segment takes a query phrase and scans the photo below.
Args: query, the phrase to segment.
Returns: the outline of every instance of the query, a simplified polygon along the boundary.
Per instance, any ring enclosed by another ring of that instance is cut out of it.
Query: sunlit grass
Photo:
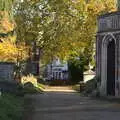
[[[80,90],[80,84],[76,84],[72,86],[72,90],[73,89],[79,92]]]
[[[45,89],[45,85],[40,83],[36,83],[38,84],[38,88],[42,90]]]

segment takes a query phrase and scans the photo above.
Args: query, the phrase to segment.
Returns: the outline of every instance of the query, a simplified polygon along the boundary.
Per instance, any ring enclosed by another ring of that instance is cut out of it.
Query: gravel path
[[[73,87],[71,86],[61,86],[63,87],[59,86],[55,87],[57,86],[45,86],[47,87],[43,90],[46,92],[70,92],[68,93],[73,92],[77,92],[71,88]]]
[[[106,101],[102,101],[93,99],[86,97],[81,97],[78,93],[74,93],[56,92],[46,92],[48,93],[33,95],[27,96],[27,100],[29,104],[27,105],[25,109],[26,113],[25,120],[120,120],[120,104]]]

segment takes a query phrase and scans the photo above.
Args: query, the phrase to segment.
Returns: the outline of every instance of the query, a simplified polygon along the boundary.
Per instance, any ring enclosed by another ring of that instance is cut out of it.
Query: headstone
[[[15,64],[13,63],[4,62],[0,62],[0,92],[12,92],[12,93],[16,91],[17,89],[17,84],[14,79],[14,68]]]
[[[1,62],[0,63],[0,81],[11,81],[12,82],[14,78],[14,64],[13,63]]]

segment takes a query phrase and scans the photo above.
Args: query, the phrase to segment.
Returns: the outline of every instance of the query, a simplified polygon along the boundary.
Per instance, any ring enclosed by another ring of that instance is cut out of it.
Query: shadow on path
[[[30,95],[26,96],[26,102],[27,104],[25,108],[25,119],[23,120],[119,120],[120,118],[120,104],[107,101],[98,100],[87,97],[81,97],[78,93],[60,92],[47,92],[43,94]]]
[[[32,120],[32,118],[34,111],[34,105],[33,104],[34,100],[31,95],[26,95],[24,99],[24,113],[23,120]]]

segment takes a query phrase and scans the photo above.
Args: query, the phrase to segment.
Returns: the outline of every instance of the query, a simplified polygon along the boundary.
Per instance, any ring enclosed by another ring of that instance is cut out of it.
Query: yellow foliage
[[[28,58],[28,57],[27,46],[26,48],[24,44],[21,44],[17,46],[16,45],[13,41],[7,40],[5,41],[4,39],[4,41],[0,43],[0,61],[11,62],[15,62],[24,60]]]
[[[0,11],[0,19],[1,17],[0,22],[0,31],[1,33],[5,33],[9,32],[13,30],[15,26],[14,22],[9,19],[9,15],[8,12],[4,11]]]
[[[86,8],[87,12],[90,12],[94,15],[99,15],[99,13],[104,12],[111,12],[116,11],[116,0],[91,0],[87,3],[89,4],[86,4]]]
[[[24,76],[21,78],[21,82],[23,85],[29,82],[32,83],[36,88],[37,86],[37,81],[36,77],[34,77],[31,73],[30,75]]]

